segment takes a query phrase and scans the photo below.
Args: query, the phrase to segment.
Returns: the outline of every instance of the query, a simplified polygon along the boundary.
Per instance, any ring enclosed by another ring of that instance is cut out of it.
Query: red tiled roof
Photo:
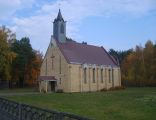
[[[75,64],[73,63],[77,64],[75,63],[82,64],[90,64],[105,65],[118,66],[116,61],[113,59],[112,58],[103,47],[99,47],[91,45],[84,44],[75,42],[76,41],[68,41],[65,43],[61,43],[57,41],[56,41],[58,46],[60,49],[63,55],[67,61],[68,63],[72,63]]]
[[[53,76],[39,76],[39,80],[58,80]]]

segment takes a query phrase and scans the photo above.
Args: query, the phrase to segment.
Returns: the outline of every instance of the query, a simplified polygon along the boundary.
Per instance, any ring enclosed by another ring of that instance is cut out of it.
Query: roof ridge
[[[117,62],[115,61],[114,60],[110,54],[106,51],[104,47],[100,47],[107,53],[108,56],[113,62],[114,63],[118,66]]]
[[[71,40],[73,41],[67,41],[69,42],[73,42],[77,44],[89,46],[100,48],[104,46],[98,46],[90,44],[82,44],[84,43],[77,42],[72,39]]]

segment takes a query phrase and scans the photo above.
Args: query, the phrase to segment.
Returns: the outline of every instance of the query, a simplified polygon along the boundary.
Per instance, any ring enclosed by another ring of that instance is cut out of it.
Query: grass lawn
[[[28,92],[32,92],[36,91],[35,88],[15,88],[13,89],[0,89],[0,94],[3,93],[21,93]]]
[[[103,92],[83,93],[59,93],[43,94],[24,96],[12,96],[6,98],[10,98],[9,99],[29,104],[40,107],[57,110],[60,111],[72,113],[83,116],[96,119],[97,120],[156,120],[156,88],[152,87],[154,88],[127,88],[126,90],[114,91]]]

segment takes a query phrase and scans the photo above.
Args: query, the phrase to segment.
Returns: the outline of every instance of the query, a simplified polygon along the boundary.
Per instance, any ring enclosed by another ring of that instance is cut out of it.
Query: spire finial
[[[64,20],[62,16],[60,8],[59,9],[58,15],[56,19],[56,20],[60,21],[63,20],[64,22]]]

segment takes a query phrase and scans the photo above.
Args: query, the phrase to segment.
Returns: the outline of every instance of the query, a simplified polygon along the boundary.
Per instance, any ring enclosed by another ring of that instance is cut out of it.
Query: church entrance
[[[56,88],[56,81],[50,81],[51,91],[54,92],[55,92]]]
[[[57,83],[57,79],[53,76],[40,76],[39,79],[40,83],[39,81],[39,86],[40,92],[55,92],[57,88],[57,84],[55,83]]]

